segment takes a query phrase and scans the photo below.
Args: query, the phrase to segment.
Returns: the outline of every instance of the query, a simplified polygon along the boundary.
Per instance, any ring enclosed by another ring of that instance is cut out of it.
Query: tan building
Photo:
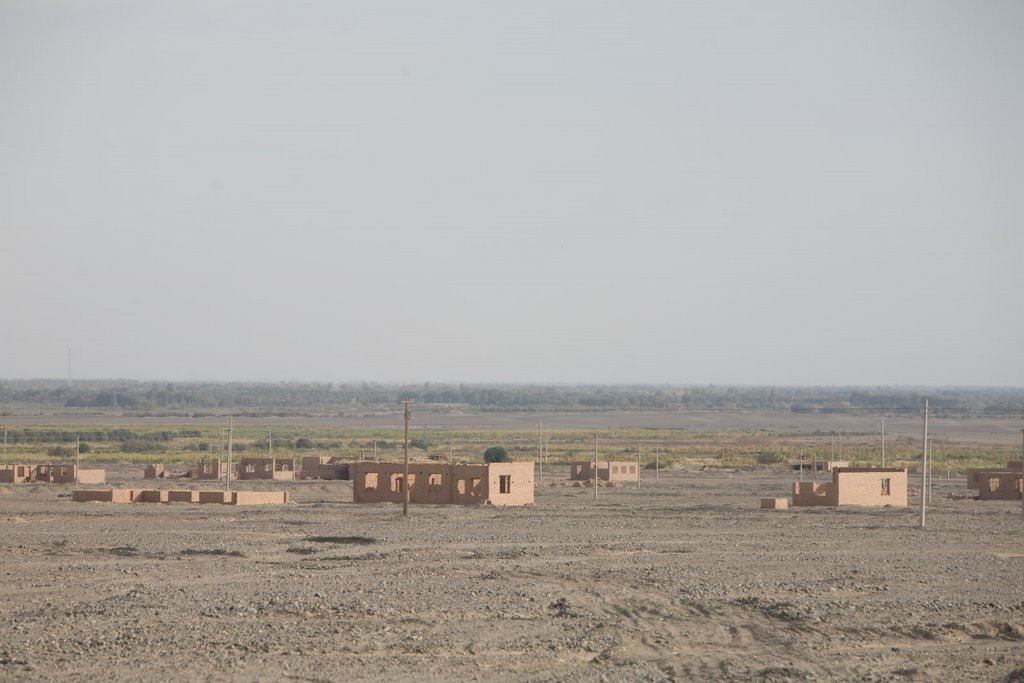
[[[907,470],[900,468],[839,468],[832,471],[832,482],[794,482],[792,489],[792,506],[838,506],[843,505],[904,507],[908,504],[907,483]]]
[[[295,480],[294,460],[287,458],[262,458],[248,457],[242,459],[238,466],[237,478],[241,480],[263,479],[284,480]]]
[[[105,483],[105,469],[87,469],[79,468],[75,465],[65,465],[43,464],[33,465],[19,464],[0,465],[0,483],[65,483],[98,484]]]
[[[411,463],[409,470],[409,494],[411,503],[426,504],[464,504],[525,505],[534,503],[533,461],[472,465],[461,465],[434,463]],[[403,463],[356,462],[351,464],[354,503],[403,503],[405,467]]]
[[[301,479],[346,480],[350,480],[350,464],[335,461],[332,456],[304,456],[302,460]]]
[[[613,482],[624,481],[639,481],[639,474],[636,462],[618,461],[598,461],[596,465],[597,479],[605,481]],[[595,463],[591,461],[575,461],[571,463],[570,479],[587,481],[595,478]]]

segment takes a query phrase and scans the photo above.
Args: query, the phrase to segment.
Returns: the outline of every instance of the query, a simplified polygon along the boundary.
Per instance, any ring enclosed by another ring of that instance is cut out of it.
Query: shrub
[[[766,465],[779,463],[783,461],[785,457],[781,454],[767,451],[762,451],[756,455],[756,461],[760,464]]]
[[[505,462],[510,462],[511,460],[506,449],[500,446],[491,446],[484,453],[484,460],[486,463]]]

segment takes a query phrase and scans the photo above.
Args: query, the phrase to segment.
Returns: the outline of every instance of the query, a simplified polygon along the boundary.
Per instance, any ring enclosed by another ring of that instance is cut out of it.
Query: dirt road
[[[560,485],[539,487],[533,508],[413,506],[409,519],[392,505],[355,506],[348,482],[240,483],[245,488],[288,488],[293,504],[250,509],[208,505],[71,503],[67,486],[0,486],[0,557],[4,602],[0,615],[0,679],[13,681],[178,680],[247,681],[660,681],[683,680],[847,681],[1024,680],[1024,522],[1019,503],[964,500],[964,481],[938,482],[926,529],[920,529],[916,495],[907,509],[800,509],[783,512],[760,511],[757,498],[788,492],[789,474],[764,471],[663,472],[657,485],[649,475],[640,490],[626,486],[598,491],[568,486],[565,467],[546,474]],[[143,485],[141,470],[125,466],[109,473],[114,485]]]

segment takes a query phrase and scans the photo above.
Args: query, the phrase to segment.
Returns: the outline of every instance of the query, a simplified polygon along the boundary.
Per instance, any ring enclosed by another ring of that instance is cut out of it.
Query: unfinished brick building
[[[304,456],[302,460],[301,479],[346,480],[350,479],[350,464],[339,462],[330,456]]]
[[[1024,470],[1024,461],[1018,460],[1011,460],[1006,463],[1006,468],[978,468],[968,469],[966,473],[967,479],[967,488],[979,489],[979,496],[982,483],[982,472],[989,478],[994,474],[1008,474],[1015,473],[1019,478]]]
[[[227,477],[228,473],[227,464],[218,459],[212,460],[200,460],[195,471],[195,478],[201,480],[207,480],[222,481]],[[232,473],[230,478],[237,479],[236,473]]]
[[[978,474],[978,491],[980,500],[1020,500],[1022,495],[1022,475],[1021,471],[1004,470],[988,471],[980,470]]]
[[[265,479],[282,480],[295,480],[294,460],[289,458],[274,458],[248,457],[242,459],[238,466],[237,477],[241,480]]]
[[[636,462],[614,461],[598,461],[596,465],[597,479],[610,482],[627,481],[639,481],[639,474]],[[595,463],[591,461],[573,461],[571,465],[570,480],[590,480],[595,478]]]
[[[164,464],[149,464],[144,471],[144,478],[148,479],[165,478],[168,476]]]
[[[410,502],[420,504],[488,504],[505,506],[534,504],[533,462],[514,462],[467,465],[432,463],[412,463],[409,472],[409,488]],[[404,495],[403,483],[405,468],[403,463],[356,462],[351,464],[353,487],[353,501],[357,503],[403,502]]]
[[[900,468],[839,468],[832,471],[832,482],[794,482],[792,489],[792,506],[837,506],[844,505],[905,507],[908,501],[907,488],[907,470]]]
[[[0,466],[0,483],[39,483],[72,484],[77,482],[83,484],[98,484],[105,483],[106,472],[102,469],[89,469],[79,468],[75,465],[33,464],[8,464]]]

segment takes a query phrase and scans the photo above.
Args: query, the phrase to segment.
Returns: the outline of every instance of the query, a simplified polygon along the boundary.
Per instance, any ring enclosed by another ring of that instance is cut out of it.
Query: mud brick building
[[[832,482],[794,482],[792,486],[792,506],[836,506],[845,505],[906,507],[908,502],[907,485],[907,470],[900,468],[839,468],[832,471]]]
[[[614,461],[597,461],[596,466],[596,479],[610,482],[627,481],[639,481],[639,474],[636,462]],[[590,480],[595,478],[595,463],[591,461],[575,461],[571,463],[570,480]]]
[[[19,464],[0,465],[0,483],[63,483],[100,484],[105,483],[106,471],[102,469],[85,469],[72,465],[37,464],[37,465]]]
[[[534,504],[534,462],[513,462],[470,465],[431,463],[411,463],[409,470],[409,494],[411,503],[426,504],[488,504],[505,506]],[[355,503],[404,502],[405,468],[404,463],[385,463],[357,462],[351,464],[353,487],[353,499]]]
[[[237,478],[241,480],[265,479],[282,480],[295,480],[294,460],[287,458],[264,458],[248,457],[242,459],[238,466]]]
[[[144,471],[144,478],[148,479],[165,478],[168,476],[164,464],[149,464]]]
[[[977,473],[979,500],[1020,500],[1022,495],[1022,472],[1006,470],[987,471],[981,470]]]
[[[218,458],[214,460],[200,460],[195,471],[195,478],[202,480],[213,480],[220,481],[225,479],[228,474],[227,464],[222,461]],[[232,479],[238,478],[232,472]]]
[[[979,490],[979,497],[982,497],[982,485],[983,479],[991,480],[992,478],[1004,475],[1014,475],[1019,478],[1024,472],[1024,461],[1018,460],[1007,461],[1005,468],[978,468],[968,469],[966,473],[967,479],[967,487],[973,489]],[[990,481],[986,481],[985,485],[990,487]],[[985,499],[999,499],[990,496]]]
[[[302,460],[301,479],[350,480],[350,464],[335,461],[331,456],[304,456]]]

